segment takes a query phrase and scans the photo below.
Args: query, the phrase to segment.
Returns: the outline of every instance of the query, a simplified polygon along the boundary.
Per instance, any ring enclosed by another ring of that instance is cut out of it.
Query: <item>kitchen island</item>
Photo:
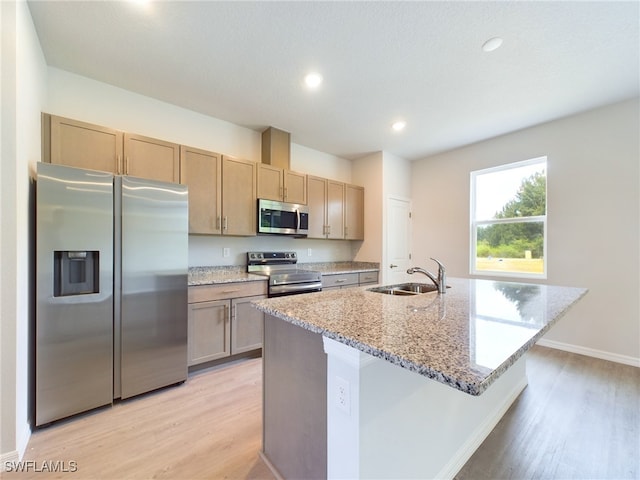
[[[263,457],[282,478],[452,478],[476,449],[526,385],[525,352],[585,293],[586,289],[517,283],[449,278],[449,289],[445,295],[430,293],[407,297],[370,292],[366,287],[263,300],[253,304],[266,314],[264,340],[264,422]]]

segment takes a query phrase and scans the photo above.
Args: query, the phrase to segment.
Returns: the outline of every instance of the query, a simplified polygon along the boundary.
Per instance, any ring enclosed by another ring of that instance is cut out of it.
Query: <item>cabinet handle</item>
[[[225,290],[220,293],[227,294],[235,293],[240,291],[240,289],[233,289],[231,290]]]
[[[348,228],[346,225],[344,228],[344,236],[347,237],[348,235]]]
[[[336,283],[343,283],[347,280],[343,279],[339,279],[334,282]]]
[[[122,160],[120,155],[118,153],[116,161],[116,174],[120,174],[122,168],[121,163]]]
[[[222,217],[218,216],[216,218],[216,225],[215,229],[218,230],[222,229],[221,228],[221,218]]]
[[[129,174],[129,157],[127,156],[125,160],[125,169],[124,173],[127,174]]]
[[[286,187],[283,189],[284,191],[283,197],[285,201],[287,200],[288,192]]]
[[[284,189],[283,187],[279,187],[279,196],[280,198],[284,198]]]
[[[394,264],[390,264],[390,268],[397,268],[398,266]]]
[[[223,230],[225,230],[226,231],[228,227],[228,217],[226,216],[224,216],[223,225]]]

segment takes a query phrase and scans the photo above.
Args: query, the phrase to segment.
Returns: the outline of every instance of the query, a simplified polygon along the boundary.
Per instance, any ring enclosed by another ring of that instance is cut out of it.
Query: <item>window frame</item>
[[[548,256],[547,243],[548,238],[547,221],[549,207],[548,200],[548,157],[544,155],[539,157],[510,163],[470,172],[470,238],[469,261],[469,271],[471,276],[533,279],[547,279],[548,268],[547,261]],[[542,163],[545,167],[545,215],[525,217],[516,217],[497,219],[476,220],[476,178],[481,175],[489,174]],[[504,272],[492,270],[476,270],[477,246],[477,230],[479,226],[516,223],[539,223],[543,224],[543,273],[511,272]]]

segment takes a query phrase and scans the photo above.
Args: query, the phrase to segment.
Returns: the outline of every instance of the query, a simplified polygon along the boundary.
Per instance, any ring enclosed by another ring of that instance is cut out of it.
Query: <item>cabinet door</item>
[[[225,357],[230,355],[230,313],[229,300],[204,302],[188,304],[188,362],[189,366]]]
[[[307,204],[307,175],[287,170],[284,170],[284,201],[299,204]]]
[[[257,166],[257,197],[259,198],[280,201],[283,199],[284,190],[283,177],[283,169],[266,164],[259,163]]]
[[[202,234],[221,234],[221,201],[222,197],[221,186],[221,159],[219,154],[189,147],[181,146],[180,151],[180,183],[188,186],[189,202],[189,233]]]
[[[255,296],[235,299],[232,300],[232,308],[233,314],[231,328],[231,352],[235,354],[257,349],[262,347],[263,326],[264,320],[264,313],[253,307],[250,302],[254,300],[266,298],[266,296]]]
[[[345,238],[351,240],[364,240],[364,188],[359,186],[351,185],[345,185]]]
[[[45,115],[43,117],[43,134],[44,160],[50,163],[109,172],[116,174],[121,173],[121,164],[123,148],[123,133],[112,129],[55,116]]]
[[[331,180],[327,180],[327,223],[328,229],[327,238],[334,239],[344,239],[344,183]]]
[[[326,187],[327,183],[326,179],[309,175],[307,179],[308,207],[309,211],[309,225],[308,238],[326,238],[326,223],[325,219],[326,215],[327,195]]]
[[[257,208],[256,195],[256,162],[223,156],[222,175],[222,201],[223,233],[229,235],[247,236],[256,235],[256,212]]]
[[[177,183],[179,182],[179,145],[164,141],[133,134],[126,133],[124,139],[124,153],[125,159],[124,174],[133,176],[155,180]]]

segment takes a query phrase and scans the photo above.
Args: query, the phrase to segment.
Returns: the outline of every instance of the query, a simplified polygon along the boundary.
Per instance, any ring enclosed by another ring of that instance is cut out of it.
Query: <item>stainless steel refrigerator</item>
[[[187,380],[187,281],[188,259],[188,200],[186,186],[43,163],[38,163],[36,190],[36,314],[35,337],[35,420],[36,426],[112,403],[114,398],[125,398]]]

